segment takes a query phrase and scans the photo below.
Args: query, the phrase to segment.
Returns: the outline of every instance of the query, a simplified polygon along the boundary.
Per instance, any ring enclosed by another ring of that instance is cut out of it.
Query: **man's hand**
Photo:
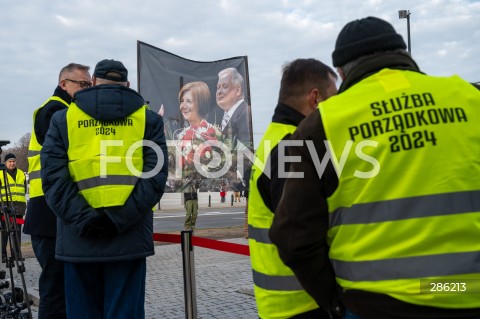
[[[85,225],[84,230],[81,235],[81,236],[89,238],[97,238],[99,239],[112,237],[117,234],[117,230],[110,218],[106,215],[102,209],[96,209],[99,214],[98,216],[92,219]]]
[[[164,107],[163,103],[160,107],[159,111],[158,112],[159,115],[163,117],[165,113]]]

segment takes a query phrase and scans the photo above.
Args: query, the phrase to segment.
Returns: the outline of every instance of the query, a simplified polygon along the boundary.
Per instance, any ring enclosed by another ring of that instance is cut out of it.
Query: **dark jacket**
[[[198,195],[197,190],[198,188],[195,181],[191,180],[193,181],[190,181],[185,192],[184,193],[184,201],[185,203],[190,200],[198,200]]]
[[[291,171],[303,173],[304,179],[287,179],[282,198],[276,211],[273,223],[269,233],[272,242],[278,246],[280,256],[286,265],[292,269],[307,292],[320,304],[329,303],[329,298],[327,293],[333,284],[330,279],[333,275],[328,255],[329,249],[326,240],[329,223],[327,198],[332,195],[338,186],[338,179],[330,160],[320,178],[311,155],[312,153],[304,143],[302,147],[291,147],[287,150],[289,156],[300,156],[301,162],[291,163]],[[406,303],[383,294],[370,293],[365,291],[355,290],[341,291],[341,297],[346,307],[363,318],[480,318],[480,309],[464,310],[444,309],[420,306]],[[397,53],[391,53],[372,57],[351,71],[340,87],[339,94],[365,78],[385,68],[407,70],[420,72],[415,62],[407,56]],[[326,152],[324,141],[327,140],[319,112],[314,112],[303,121],[290,139],[295,140],[312,140],[315,146],[316,156],[321,161]]]
[[[47,237],[56,237],[56,216],[47,204],[44,196],[29,198],[26,217],[25,215],[24,233],[34,236]],[[66,106],[61,102],[53,100],[44,105],[36,114],[34,122],[34,128],[35,134],[40,145],[43,145],[44,139],[50,125],[50,120],[55,112],[66,109]],[[57,96],[69,104],[71,102],[71,98],[68,93],[59,86],[57,86],[54,92],[53,96]]]
[[[233,114],[231,118],[223,130],[222,133],[226,139],[232,139],[232,148],[236,148],[238,141],[244,144],[245,146],[250,147],[251,144],[250,139],[249,109],[249,107],[244,100],[237,108]]]
[[[69,175],[67,150],[69,146],[66,117],[67,110],[58,112],[54,115],[41,152],[42,169],[41,174],[46,200],[58,217],[56,256],[59,259],[72,262],[81,262],[129,260],[148,256],[154,254],[153,241],[153,216],[152,209],[163,195],[168,169],[167,156],[162,117],[150,110],[146,110],[146,121],[144,139],[159,145],[163,153],[163,165],[161,171],[151,178],[140,178],[123,206],[93,209],[79,192]],[[102,120],[118,120],[130,115],[144,105],[144,99],[133,90],[119,85],[100,85],[77,92],[75,99],[77,106],[95,119]],[[113,222],[115,233],[112,237],[100,239],[90,238],[85,235],[86,227],[93,220],[99,217],[101,211]],[[144,165],[143,172],[149,172],[154,169],[160,159],[152,147],[144,147],[143,152]]]
[[[232,150],[236,150],[240,142],[253,153],[253,141],[251,140],[250,111],[250,106],[244,101],[242,101],[234,112],[231,118],[223,130],[222,133],[225,139],[227,145],[231,145]],[[243,178],[250,175],[251,163],[246,156],[238,155],[232,166],[233,170]],[[237,154],[236,151],[231,152]]]
[[[266,206],[274,213],[280,200],[283,190],[285,179],[278,176],[279,167],[278,166],[279,162],[278,157],[278,144],[271,151],[268,160],[270,164],[270,169],[271,173],[269,178],[264,172],[260,176],[257,181],[257,188]],[[305,118],[305,116],[287,105],[279,102],[274,111],[272,122],[289,125],[292,125],[298,127],[299,123]],[[292,135],[288,135],[283,138],[287,139]],[[284,171],[288,171],[286,167]]]

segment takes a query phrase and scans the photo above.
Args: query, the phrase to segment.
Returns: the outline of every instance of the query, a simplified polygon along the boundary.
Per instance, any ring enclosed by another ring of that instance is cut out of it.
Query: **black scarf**
[[[358,65],[350,71],[348,75],[342,83],[339,89],[338,93],[343,92],[356,83],[369,76],[385,68],[414,71],[422,73],[414,60],[408,55],[396,52],[387,52],[385,53],[377,54],[365,59]]]

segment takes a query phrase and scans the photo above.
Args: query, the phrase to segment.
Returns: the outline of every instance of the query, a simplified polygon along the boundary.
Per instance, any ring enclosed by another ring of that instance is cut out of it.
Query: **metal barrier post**
[[[194,255],[192,241],[192,237],[193,231],[189,230],[187,231],[181,231],[181,244],[183,264],[184,289],[185,303],[185,318],[190,319],[197,319],[196,291],[195,278]]]
[[[208,202],[208,207],[211,207],[211,196],[209,193]]]
[[[231,194],[231,206],[235,205],[233,204],[234,202],[234,196],[235,195]]]

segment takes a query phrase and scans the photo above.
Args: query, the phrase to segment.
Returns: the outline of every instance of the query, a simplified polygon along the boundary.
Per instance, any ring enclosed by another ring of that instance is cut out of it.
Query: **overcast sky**
[[[68,63],[73,62],[90,65],[92,70],[97,62],[105,58],[121,60],[128,69],[132,88],[137,90],[137,39],[188,59],[199,61],[211,61],[236,56],[248,56],[250,86],[252,102],[254,139],[257,145],[269,122],[277,100],[282,64],[297,58],[316,58],[331,66],[331,54],[339,31],[349,21],[371,15],[390,21],[407,43],[407,21],[398,19],[398,10],[405,9],[410,10],[412,55],[424,72],[433,75],[458,75],[471,82],[480,81],[479,63],[480,51],[480,1],[466,0],[369,0],[365,1],[349,0],[256,0],[252,1],[222,0],[179,1],[149,0],[138,1],[118,0],[47,0],[3,0],[0,15],[0,75],[0,96],[1,100],[0,121],[0,140],[7,139],[14,143],[31,130],[33,113],[53,92],[57,84],[59,70]]]

